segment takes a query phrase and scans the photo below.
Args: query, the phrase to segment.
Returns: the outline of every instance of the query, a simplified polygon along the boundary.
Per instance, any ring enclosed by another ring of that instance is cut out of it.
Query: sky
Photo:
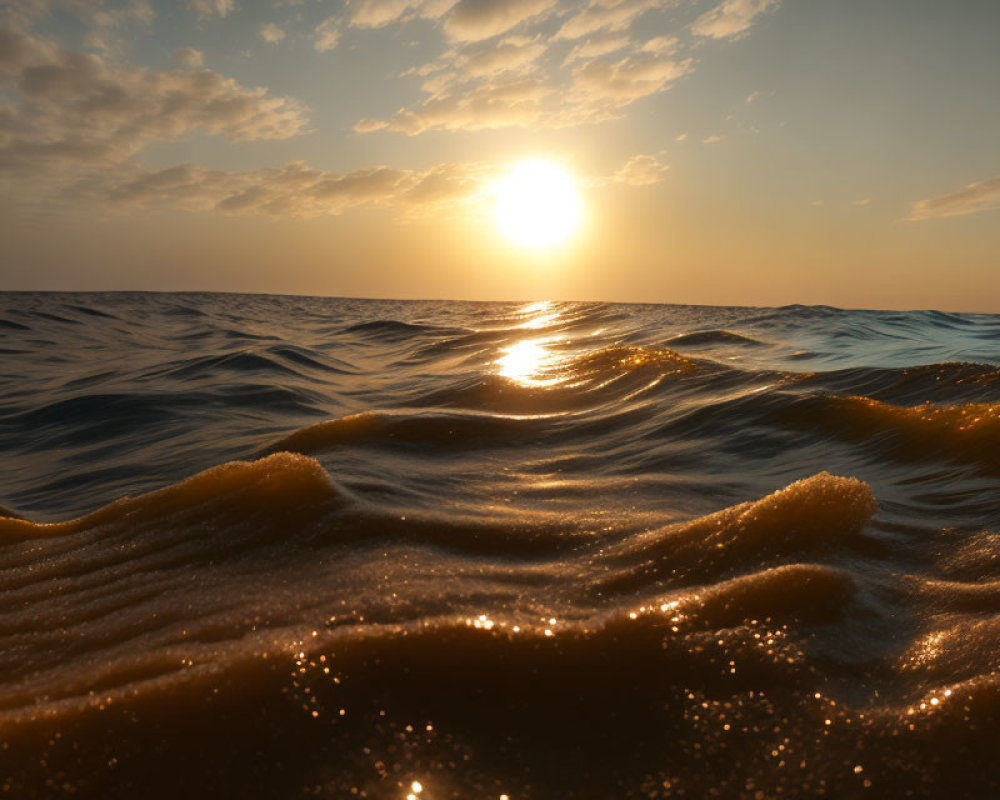
[[[993,0],[213,0],[15,0],[0,3],[0,290],[143,290],[256,292],[371,297],[500,300],[556,299],[737,305],[825,304],[859,308],[927,308],[1000,313],[1000,2]],[[573,178],[583,217],[577,233],[555,245],[530,248],[504,237],[494,217],[498,179],[532,158],[552,162]]]

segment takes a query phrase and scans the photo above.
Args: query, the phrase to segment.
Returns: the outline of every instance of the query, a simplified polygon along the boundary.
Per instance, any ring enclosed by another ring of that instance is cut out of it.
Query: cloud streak
[[[353,12],[350,18],[350,26],[362,28],[377,28],[415,18],[438,19],[455,5],[456,0],[361,0],[352,4]]]
[[[313,45],[315,50],[319,52],[326,52],[335,48],[339,42],[341,35],[338,21],[336,17],[329,17],[319,24],[316,29],[313,36]]]
[[[1000,175],[980,182],[969,184],[957,191],[918,201],[912,204],[908,220],[917,221],[962,216],[1000,208]]]
[[[490,38],[510,30],[529,19],[537,17],[553,9],[557,0],[459,0],[445,20],[444,31],[451,39],[467,41],[477,41]]]
[[[381,165],[342,172],[318,169],[296,160],[281,167],[244,170],[218,170],[192,164],[182,164],[155,171],[130,162],[111,169],[94,170],[59,190],[59,200],[80,206],[122,210],[156,209],[281,218],[306,218],[341,215],[360,208],[380,208],[396,212],[402,219],[478,214],[488,208],[493,196],[492,186],[503,170],[502,165],[476,162],[437,164],[424,169],[404,169]],[[602,187],[613,183],[636,187],[659,183],[670,167],[652,155],[635,155],[613,174],[582,180],[581,186]]]
[[[720,4],[697,18],[690,29],[698,36],[715,39],[727,39],[740,37],[747,33],[758,16],[776,10],[779,5],[779,0],[724,0]]]
[[[273,22],[262,24],[259,29],[259,36],[266,42],[274,44],[283,40],[286,35],[284,30]]]
[[[694,60],[673,55],[674,40],[662,36],[645,43],[632,42],[625,36],[616,41],[590,40],[575,46],[562,61],[562,68],[541,64],[548,51],[539,38],[511,37],[481,50],[469,50],[469,46],[447,52],[437,61],[410,72],[427,77],[422,87],[429,97],[414,107],[401,109],[387,119],[365,118],[354,125],[355,132],[394,131],[416,136],[430,130],[467,131],[511,127],[557,128],[598,122],[621,116],[627,107],[641,98],[663,91],[694,70]]]
[[[655,156],[642,154],[631,157],[613,176],[615,182],[633,186],[646,186],[661,182],[669,169],[669,165],[662,162]]]
[[[550,91],[537,79],[497,79],[466,89],[447,89],[436,93],[413,110],[402,109],[387,120],[362,119],[355,126],[355,132],[366,133],[381,130],[395,131],[415,135],[431,130],[476,130],[529,125],[541,123],[544,111],[543,103]]]
[[[566,20],[556,34],[557,38],[574,39],[601,32],[619,32],[628,28],[639,16],[653,9],[670,7],[676,4],[676,0],[593,0],[586,7]]]
[[[174,62],[188,68],[194,68],[201,67],[204,63],[204,56],[203,52],[192,47],[181,47],[173,55]]]
[[[365,206],[391,207],[408,217],[465,208],[479,200],[490,169],[484,165],[444,163],[420,171],[378,166],[340,173],[312,168],[301,162],[291,162],[282,167],[239,171],[214,170],[191,164],[183,164],[160,170],[147,170],[133,164],[89,176],[68,189],[68,197],[102,204],[111,203],[120,208],[155,207],[196,211],[213,211],[227,214],[281,217],[308,217],[337,215]]]
[[[694,18],[694,22],[678,20],[686,5],[682,0],[595,0],[560,8],[551,0],[462,0],[448,7],[434,6],[440,25],[452,46],[428,64],[405,71],[404,76],[422,76],[424,97],[384,117],[363,117],[352,127],[355,132],[395,131],[414,136],[430,131],[471,131],[509,127],[558,128],[596,123],[623,117],[630,106],[641,99],[666,91],[696,69],[697,38],[731,39],[743,36],[760,16],[777,8],[780,0],[723,0]],[[376,7],[366,1],[355,11],[370,24],[386,24],[429,15],[426,0],[390,0]],[[507,33],[517,27],[517,36]]]
[[[235,6],[233,0],[190,0],[191,7],[196,10],[200,17],[205,18],[219,17],[223,18],[233,11]]]

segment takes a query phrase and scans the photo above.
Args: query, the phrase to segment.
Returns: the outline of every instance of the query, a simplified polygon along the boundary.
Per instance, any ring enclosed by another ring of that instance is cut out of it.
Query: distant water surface
[[[874,311],[798,306],[771,309],[607,304],[406,302],[207,294],[11,294],[0,294],[0,504],[0,655],[0,797],[442,798],[996,797],[1000,789],[1000,316]]]

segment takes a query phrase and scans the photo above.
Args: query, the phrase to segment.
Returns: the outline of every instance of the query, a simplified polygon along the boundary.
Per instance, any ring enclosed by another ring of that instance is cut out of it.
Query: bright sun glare
[[[503,234],[517,244],[535,247],[551,245],[565,241],[578,229],[581,219],[581,204],[574,180],[566,171],[554,163],[542,160],[534,160],[518,163],[495,185],[497,225]]]

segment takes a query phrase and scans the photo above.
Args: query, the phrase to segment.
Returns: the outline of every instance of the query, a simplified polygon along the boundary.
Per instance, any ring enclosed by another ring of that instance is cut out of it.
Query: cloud
[[[243,170],[215,170],[192,164],[182,164],[153,171],[130,161],[110,169],[95,170],[62,189],[61,200],[104,209],[162,209],[282,218],[304,218],[339,215],[361,208],[381,208],[394,211],[404,218],[478,213],[493,197],[492,185],[504,169],[501,165],[481,163],[440,163],[424,169],[403,169],[380,165],[341,173],[313,168],[298,160],[280,167]],[[581,182],[597,189],[615,183],[630,186],[646,186],[661,181],[669,167],[651,155],[635,155],[613,175],[587,179]]]
[[[459,0],[445,20],[444,29],[447,35],[454,40],[475,41],[489,38],[508,31],[526,20],[551,10],[556,5],[556,0]]]
[[[592,61],[574,70],[574,82],[572,90],[578,104],[620,109],[643,97],[664,90],[671,84],[693,70],[693,59],[679,60],[651,53],[638,52],[616,62]]]
[[[0,81],[14,83],[23,71],[43,67],[59,57],[60,50],[52,41],[27,35],[13,29],[0,27]]]
[[[319,52],[325,52],[335,48],[340,39],[339,23],[336,17],[331,16],[318,25],[314,33],[313,40],[314,49]]]
[[[110,50],[116,43],[116,30],[132,22],[147,24],[154,19],[155,13],[148,0],[126,0],[116,7],[100,0],[85,4],[75,4],[75,10],[88,29],[84,37],[84,44],[89,47],[102,50]]]
[[[543,128],[559,128],[620,118],[631,103],[666,90],[696,68],[689,37],[679,38],[684,26],[661,13],[644,18],[640,38],[636,22],[647,12],[660,12],[685,5],[689,0],[591,0],[558,6],[555,0],[462,0],[430,6],[429,0],[363,0],[354,7],[354,24],[373,26],[433,15],[452,45],[432,62],[403,71],[402,76],[421,76],[424,98],[384,118],[363,118],[354,125],[354,132],[395,131],[415,135],[434,130],[471,131],[512,126]],[[696,19],[699,35],[729,38],[748,28],[753,18],[777,7],[779,0],[726,0]],[[521,25],[518,35],[495,39]]]
[[[544,51],[542,43],[521,37],[513,37],[489,49],[470,54],[453,50],[437,61],[410,73],[430,76],[422,87],[430,96],[413,109],[403,108],[386,120],[364,118],[354,125],[355,132],[393,131],[416,135],[432,130],[466,131],[516,126],[555,128],[602,121],[620,116],[624,108],[642,97],[667,89],[676,80],[692,71],[694,61],[639,50],[615,61],[590,60],[578,63],[572,69],[569,83],[559,88],[553,87],[532,71],[527,70]]]
[[[190,0],[191,7],[197,11],[200,17],[205,18],[218,17],[223,18],[235,9],[233,0]]]
[[[68,14],[76,18],[83,29],[82,43],[88,48],[106,51],[121,48],[121,29],[133,23],[147,25],[153,21],[156,15],[150,0],[16,0],[12,2],[0,2],[0,26],[20,30],[28,30],[37,22],[51,17],[57,12]]]
[[[545,52],[546,46],[537,40],[523,37],[510,37],[457,60],[457,65],[465,75],[474,78],[495,75],[499,73],[519,71],[532,64]]]
[[[703,14],[695,20],[691,27],[692,32],[699,36],[716,39],[732,38],[745,34],[753,24],[755,18],[760,15],[777,9],[780,0],[724,0],[719,5]]]
[[[475,130],[515,126],[528,126],[540,120],[543,112],[543,102],[550,91],[535,78],[509,80],[501,79],[481,84],[465,91],[445,92],[432,96],[414,110],[402,109],[388,120],[362,119],[353,127],[356,132],[365,133],[381,130],[396,131],[414,135],[430,130]]]
[[[445,52],[435,60],[425,65],[407,70],[406,75],[414,75],[426,78],[421,87],[424,92],[437,97],[461,93],[468,90],[468,84],[495,82],[501,74],[508,83],[514,76],[528,73],[535,70],[536,61],[546,52],[546,46],[537,37],[511,36],[496,42],[478,42],[468,43]]]
[[[286,35],[283,29],[274,23],[265,23],[260,26],[259,30],[259,34],[262,39],[269,43],[277,43],[284,39]]]
[[[632,186],[642,186],[654,184],[662,181],[666,173],[669,169],[669,165],[661,162],[654,155],[636,155],[629,159],[624,166],[615,173],[612,179],[616,182]]]
[[[1000,207],[1000,175],[987,180],[970,184],[954,192],[918,201],[912,204],[909,220],[914,221],[958,216],[976,213]]]
[[[288,138],[306,130],[305,106],[293,99],[269,96],[264,88],[247,88],[211,70],[155,71],[122,67],[95,55],[62,49],[46,40],[9,30],[0,30],[0,91],[7,91],[17,102],[0,106],[0,172],[36,173],[59,165],[113,163],[127,159],[151,142],[170,140],[196,130],[223,135],[233,141]]]
[[[578,13],[570,17],[561,27],[556,34],[557,38],[575,39],[602,31],[621,31],[629,27],[637,17],[649,10],[660,7],[665,7],[676,4],[673,0],[592,0],[588,6]]]
[[[49,6],[49,0],[22,0],[18,3],[6,3],[0,4],[0,26],[19,29],[27,28],[34,20],[48,12]]]
[[[658,54],[664,54],[674,52],[678,49],[679,41],[676,37],[658,36],[644,42],[639,49],[643,52],[648,52]]]
[[[351,27],[375,28],[415,18],[438,19],[455,5],[456,0],[361,0],[352,4],[355,10],[350,19]]]
[[[702,144],[707,145],[715,144],[721,142],[725,138],[724,135],[717,134],[713,134],[705,137],[701,140]]]
[[[378,166],[340,173],[311,168],[302,162],[291,162],[281,167],[238,171],[213,170],[190,164],[183,164],[159,170],[148,170],[134,164],[93,174],[79,181],[68,190],[66,196],[76,201],[125,209],[138,207],[220,212],[228,214],[286,217],[310,217],[341,214],[356,208],[373,206],[394,208],[408,218],[465,209],[484,198],[484,186],[496,170],[480,164],[442,163],[423,170],[409,170]]]
[[[182,47],[175,51],[173,55],[173,61],[182,66],[190,68],[196,68],[204,65],[204,56],[203,52],[192,47]]]
[[[631,44],[627,35],[608,33],[589,37],[581,43],[574,46],[564,61],[564,66],[580,61],[594,59],[623,50]]]

